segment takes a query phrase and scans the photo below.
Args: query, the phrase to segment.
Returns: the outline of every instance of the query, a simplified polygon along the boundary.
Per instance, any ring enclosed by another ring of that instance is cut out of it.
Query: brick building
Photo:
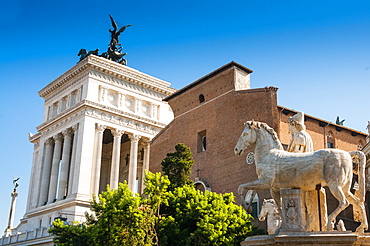
[[[276,131],[282,144],[285,148],[290,140],[287,121],[288,117],[292,116],[298,112],[278,105],[277,96],[278,88],[272,87],[250,89],[250,78],[251,70],[235,62],[231,62],[181,89],[164,99],[171,107],[174,113],[174,120],[152,140],[150,163],[150,170],[155,172],[161,170],[160,164],[166,153],[174,151],[174,146],[178,143],[183,143],[191,148],[195,162],[191,178],[202,188],[221,193],[230,192],[237,194],[237,189],[240,184],[249,182],[257,179],[254,165],[248,165],[245,160],[245,154],[241,157],[234,154],[234,147],[244,127],[243,123],[252,119],[266,123]],[[307,131],[312,137],[315,150],[326,148],[337,148],[348,151],[356,150],[366,144],[366,137],[364,133],[305,114],[305,123]],[[271,198],[269,191],[258,191],[259,200],[265,198]],[[247,154],[254,151],[251,147],[245,153]]]

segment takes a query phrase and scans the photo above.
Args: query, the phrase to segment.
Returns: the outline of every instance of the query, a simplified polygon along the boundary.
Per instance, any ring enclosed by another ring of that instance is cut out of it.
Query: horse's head
[[[87,52],[86,49],[80,49],[79,54],[78,52],[77,56],[83,55],[88,53]]]
[[[244,125],[245,127],[235,147],[234,151],[236,155],[241,155],[245,149],[252,145],[256,142],[256,135],[255,128],[257,127],[254,121],[253,120],[251,121],[247,121]]]
[[[258,215],[258,219],[261,221],[264,221],[269,212],[276,209],[277,208],[276,201],[275,203],[274,199],[264,199],[259,216]]]

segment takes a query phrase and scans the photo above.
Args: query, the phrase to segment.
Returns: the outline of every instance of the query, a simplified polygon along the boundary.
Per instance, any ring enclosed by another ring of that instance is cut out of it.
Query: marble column
[[[54,139],[50,138],[46,140],[45,145],[45,154],[43,164],[40,188],[39,198],[38,202],[39,206],[44,205],[46,204],[48,195],[48,191],[50,179],[50,175],[52,162],[53,153],[53,149]]]
[[[139,178],[139,183],[140,187],[139,188],[139,192],[142,193],[145,187],[144,184],[145,175],[145,171],[147,171],[149,170],[149,166],[150,148],[150,140],[148,139],[142,139],[142,143],[144,150],[143,162],[143,166],[141,170],[141,178]]]
[[[72,138],[73,132],[70,128],[64,131],[63,130],[64,139],[62,157],[62,161],[60,171],[59,181],[58,190],[58,200],[64,199],[66,195],[66,191],[68,179],[68,175],[70,163],[71,145]]]
[[[67,193],[67,197],[74,193],[73,189],[74,177],[76,162],[75,164],[76,158],[77,140],[77,136],[78,136],[77,132],[78,128],[78,124],[75,125],[71,127],[74,134],[73,136],[72,151],[72,155],[70,163],[69,176],[68,180]]]
[[[121,137],[124,132],[123,130],[112,129],[111,132],[114,138],[113,139],[112,161],[111,164],[110,183],[110,188],[112,189],[116,189],[118,188],[119,176],[120,156],[121,146]]]
[[[16,198],[18,197],[18,193],[16,191],[16,187],[13,192],[11,194],[12,199],[11,204],[9,216],[8,225],[5,231],[5,236],[9,236],[11,233],[11,229],[13,229],[14,218],[16,202]]]
[[[129,189],[133,192],[137,192],[136,182],[137,172],[137,167],[138,147],[138,143],[141,137],[141,136],[134,134],[128,134],[130,141],[131,139],[130,157],[129,172],[128,183]]]
[[[51,170],[50,181],[48,199],[48,203],[53,203],[56,198],[57,188],[58,182],[59,166],[61,154],[62,147],[62,143],[63,137],[60,133],[55,136],[54,137],[55,145],[54,149],[52,166]]]
[[[93,173],[93,186],[92,193],[97,195],[99,194],[100,174],[101,164],[102,148],[103,134],[106,127],[107,126],[96,123],[96,129],[95,152],[95,163]]]

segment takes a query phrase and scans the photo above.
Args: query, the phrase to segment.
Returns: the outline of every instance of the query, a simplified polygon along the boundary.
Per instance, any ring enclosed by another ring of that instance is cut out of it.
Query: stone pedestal
[[[304,231],[304,221],[302,215],[302,211],[304,211],[301,200],[302,200],[302,191],[299,189],[280,189],[280,193],[282,200],[282,224],[280,232],[295,232]]]
[[[297,232],[281,233],[277,235],[267,235],[253,236],[246,239],[245,241],[241,242],[241,246],[250,246],[261,245],[270,246],[285,245],[294,246],[298,245],[303,246],[310,246],[314,245],[318,246],[322,245],[329,246],[334,246],[339,245],[343,246],[356,245],[370,245],[370,234],[368,233],[359,235],[355,233],[351,232],[343,232],[331,231],[329,232]]]
[[[250,237],[241,243],[242,246],[248,246],[263,245],[267,246],[288,245],[290,246],[297,245],[303,246],[314,245],[318,246],[323,245],[329,246],[344,245],[370,245],[370,233],[366,233],[360,234],[349,231],[306,231],[305,226],[310,225],[305,221],[312,220],[317,225],[320,219],[315,215],[305,215],[306,211],[313,211],[314,206],[312,206],[308,209],[305,205],[305,199],[310,197],[315,199],[316,204],[322,204],[321,202],[325,197],[325,193],[320,189],[310,194],[304,193],[299,189],[280,189],[280,193],[282,200],[282,226],[279,233],[276,235],[263,235]],[[323,213],[327,211],[316,207],[316,209]],[[326,216],[322,216],[322,224],[326,217]]]

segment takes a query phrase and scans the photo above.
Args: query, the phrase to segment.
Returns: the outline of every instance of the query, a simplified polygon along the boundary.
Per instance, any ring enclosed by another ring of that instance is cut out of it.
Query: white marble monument
[[[161,100],[176,91],[168,83],[131,68],[98,56],[90,55],[38,92],[45,99],[43,123],[36,128],[38,132],[30,135],[30,140],[34,145],[34,153],[26,212],[19,225],[11,231],[12,236],[2,238],[0,244],[24,245],[25,241],[45,243],[39,245],[48,245],[52,239],[46,231],[55,217],[63,217],[70,221],[83,221],[85,211],[89,211],[89,202],[93,195],[105,190],[108,183],[111,188],[117,188],[119,182],[127,181],[130,189],[135,192],[141,192],[143,188],[143,172],[149,166],[150,140],[174,118],[171,107]]]

